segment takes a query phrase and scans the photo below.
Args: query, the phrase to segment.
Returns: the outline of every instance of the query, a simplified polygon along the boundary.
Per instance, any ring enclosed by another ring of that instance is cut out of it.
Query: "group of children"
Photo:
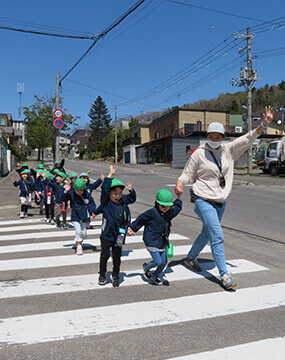
[[[63,218],[62,228],[66,229],[66,208],[70,203],[71,211],[71,218],[75,231],[76,255],[83,255],[82,243],[87,236],[87,230],[90,226],[91,217],[102,214],[101,245],[98,285],[106,285],[107,264],[111,249],[113,261],[112,282],[114,288],[120,287],[119,277],[122,249],[126,235],[131,236],[144,225],[143,240],[152,258],[150,262],[143,264],[143,275],[146,280],[158,286],[166,282],[162,280],[161,275],[167,263],[166,251],[169,247],[169,237],[172,219],[179,214],[182,208],[182,202],[179,194],[174,202],[172,192],[166,189],[162,189],[157,192],[154,207],[140,215],[132,223],[129,205],[136,201],[136,193],[131,183],[124,184],[121,180],[114,178],[115,170],[110,164],[110,172],[105,178],[103,174],[98,180],[91,184],[89,180],[89,171],[81,174],[71,173],[68,178],[64,170],[64,160],[56,162],[54,167],[49,173],[42,164],[38,165],[38,170],[30,168],[25,163],[17,170],[22,178],[17,182],[11,176],[14,186],[20,186],[21,217],[27,217],[28,209],[31,204],[31,193],[35,192],[35,197],[40,205],[40,212],[45,210],[46,222],[52,224],[56,223],[59,228],[61,214]],[[97,208],[91,193],[101,185],[100,203]],[[129,191],[127,195],[123,193],[125,188]]]

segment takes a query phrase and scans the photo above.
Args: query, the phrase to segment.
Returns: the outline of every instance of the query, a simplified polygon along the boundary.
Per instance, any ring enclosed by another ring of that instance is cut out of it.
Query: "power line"
[[[93,43],[84,53],[79,59],[65,75],[60,79],[60,84],[74,69],[84,58],[91,50],[94,47],[98,40],[99,40],[109,33],[110,31],[120,24],[123,20],[140,6],[145,0],[140,0],[142,1],[139,1],[135,4],[126,12],[113,23],[107,28],[105,30],[95,37],[95,39]]]
[[[258,19],[244,16],[227,12],[213,9],[208,8],[190,4],[179,1],[173,0],[166,0],[169,2],[175,3],[177,4],[186,6],[203,10],[212,12],[219,13],[225,15],[241,18],[260,22],[265,23],[265,21],[263,20]]]
[[[29,30],[17,28],[6,26],[1,26],[0,24],[0,29],[9,30],[19,32],[28,33],[32,34],[49,36],[65,38],[80,39],[89,39],[89,40],[94,38],[94,34],[93,36],[77,36],[73,35],[61,34],[52,33],[44,32],[33,30]]]

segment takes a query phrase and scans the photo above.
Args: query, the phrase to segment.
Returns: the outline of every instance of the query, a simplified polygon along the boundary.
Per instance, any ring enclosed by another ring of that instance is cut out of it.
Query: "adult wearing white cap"
[[[200,272],[201,268],[197,259],[198,255],[210,240],[211,248],[215,263],[218,268],[223,287],[228,291],[237,285],[231,277],[226,266],[224,250],[224,238],[222,228],[220,223],[225,209],[227,199],[231,191],[233,182],[234,162],[253,144],[256,139],[272,121],[273,117],[273,110],[270,106],[265,108],[261,125],[255,129],[231,142],[223,143],[225,134],[223,124],[215,122],[210,124],[207,131],[207,141],[205,145],[199,147],[192,155],[186,164],[181,176],[177,179],[176,188],[177,194],[183,194],[183,184],[193,184],[190,191],[191,197],[191,202],[195,202],[194,211],[200,218],[203,224],[202,230],[200,234],[196,239],[185,260],[185,263],[191,270]]]

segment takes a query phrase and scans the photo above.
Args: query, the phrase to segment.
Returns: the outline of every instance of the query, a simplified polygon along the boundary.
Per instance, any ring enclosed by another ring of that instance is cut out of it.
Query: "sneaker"
[[[147,263],[144,263],[143,266],[143,275],[146,280],[152,279],[151,278],[151,272],[149,270],[145,270],[145,265],[146,267]]]
[[[118,288],[119,286],[119,276],[112,276],[112,284],[114,288]]]
[[[155,285],[162,285],[162,281],[156,276],[155,275],[151,275],[151,279]]]
[[[67,227],[67,224],[63,223],[65,224],[62,224],[63,229],[65,230],[69,229]]]
[[[233,280],[230,275],[225,274],[222,278],[222,285],[225,290],[229,290],[237,286],[237,285]]]
[[[47,218],[45,219],[45,223],[50,223],[51,220]]]
[[[61,226],[60,220],[56,219],[58,220],[55,221],[56,223],[57,228],[60,228]]]
[[[101,285],[105,285],[106,283],[106,277],[102,275],[99,275],[98,284]]]
[[[187,266],[193,271],[197,272],[201,272],[202,270],[202,268],[201,268],[197,259],[190,259],[188,256],[184,261],[185,265]]]
[[[26,218],[28,217],[28,213],[25,212],[24,215],[25,219]]]
[[[83,250],[81,245],[77,245],[76,250],[76,254],[79,255],[83,255]]]
[[[20,214],[20,218],[24,218],[24,212],[21,212]]]
[[[52,225],[56,224],[55,223],[55,220],[53,219],[52,219],[48,222]]]

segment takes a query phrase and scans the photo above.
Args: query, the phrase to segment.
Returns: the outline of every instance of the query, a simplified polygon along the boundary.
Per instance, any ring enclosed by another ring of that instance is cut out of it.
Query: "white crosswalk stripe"
[[[218,271],[213,261],[201,261],[202,273],[191,272],[181,261],[189,251],[191,239],[173,231],[170,237],[174,246],[174,258],[168,260],[169,264],[164,273],[164,279],[169,281],[171,287],[151,287],[143,277],[142,263],[151,258],[142,241],[142,230],[132,237],[128,237],[122,253],[122,260],[119,291],[113,289],[109,275],[105,286],[98,285],[98,266],[100,255],[99,249],[100,243],[99,239],[101,219],[91,223],[97,228],[88,230],[88,237],[85,242],[84,256],[74,255],[74,229],[66,231],[52,227],[43,223],[42,219],[26,219],[29,221],[13,220],[0,222],[0,273],[2,280],[0,284],[0,298],[6,307],[11,298],[11,307],[15,306],[23,300],[32,304],[49,295],[49,302],[57,301],[59,306],[56,311],[38,307],[26,314],[24,308],[17,311],[17,315],[7,315],[0,319],[0,351],[13,345],[28,345],[73,339],[106,334],[111,337],[120,332],[128,330],[131,342],[133,332],[142,331],[147,328],[155,329],[165,326],[171,326],[210,319],[218,319],[260,311],[268,311],[285,306],[285,283],[264,284],[258,283],[252,287],[238,288],[237,292],[227,292],[218,287],[215,291],[191,294],[174,291],[167,296],[167,288],[171,292],[172,284],[178,285],[184,282],[190,290],[193,283],[206,285],[205,279],[219,278]],[[204,359],[255,359],[249,355],[254,353],[258,359],[278,358],[279,354],[284,353],[285,337],[276,337],[248,343],[231,346],[209,352],[202,349],[199,353],[169,358],[169,360]],[[226,262],[231,273],[235,276],[265,274],[270,272],[269,268],[245,259],[231,259]],[[65,300],[58,301],[65,296],[81,298],[84,291],[91,291],[94,297],[102,295],[114,299],[111,303],[98,306],[96,302],[92,305],[83,307],[65,308]],[[139,295],[133,300],[124,302],[121,297],[125,290],[131,293],[133,288]],[[207,245],[202,253],[209,254],[211,250]],[[89,264],[96,264],[96,267],[83,268]],[[151,295],[149,299],[143,297],[148,291]],[[40,251],[50,251],[47,256]],[[13,245],[8,244],[14,239]]]

